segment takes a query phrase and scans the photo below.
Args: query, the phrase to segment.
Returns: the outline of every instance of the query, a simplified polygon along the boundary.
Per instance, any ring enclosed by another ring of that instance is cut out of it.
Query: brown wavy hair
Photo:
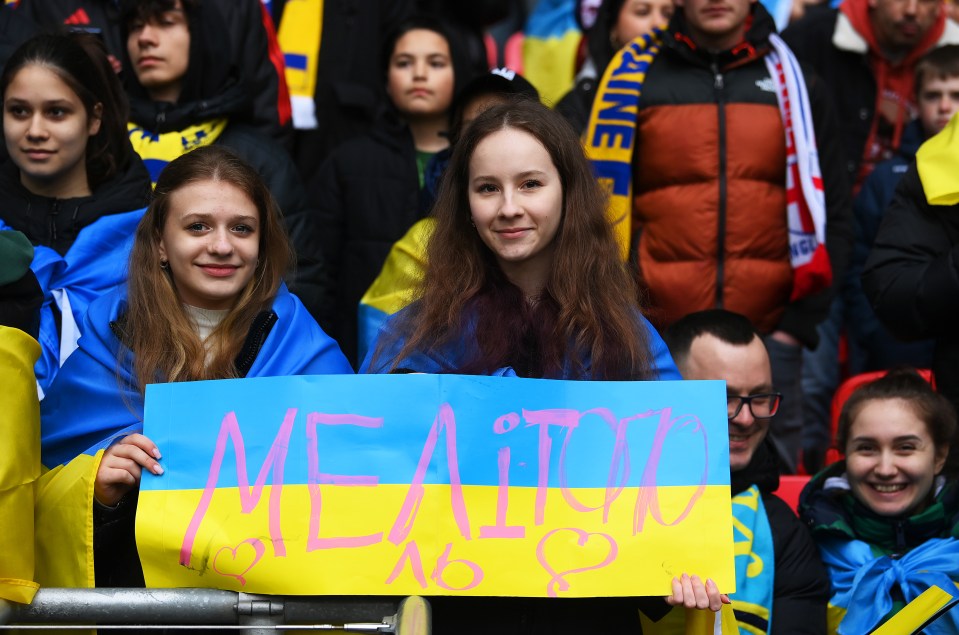
[[[242,347],[252,322],[258,313],[270,308],[292,259],[292,249],[283,225],[280,211],[269,190],[255,170],[231,151],[220,146],[212,145],[194,150],[170,162],[159,176],[153,199],[137,229],[129,267],[126,336],[134,355],[134,371],[139,390],[143,392],[147,383],[229,378],[236,376],[234,362]],[[186,185],[206,181],[224,182],[236,187],[253,202],[260,215],[259,257],[250,281],[240,294],[234,306],[211,334],[210,359],[190,319],[184,310],[171,271],[160,267],[159,245],[168,215],[171,195]]]
[[[458,368],[448,370],[466,374],[485,374],[512,365],[520,375],[593,379],[641,379],[655,376],[634,280],[622,260],[606,215],[606,198],[596,181],[575,131],[560,115],[533,100],[513,100],[483,112],[465,131],[455,147],[432,212],[437,224],[427,247],[427,267],[418,300],[399,316],[391,338],[407,338],[393,364],[393,370],[414,351],[437,351],[456,344],[475,323],[476,346],[460,345],[466,356]],[[536,138],[547,151],[560,176],[563,194],[562,220],[556,235],[552,271],[540,298],[530,303],[521,290],[510,282],[472,224],[468,197],[470,160],[479,143],[494,132],[506,129],[522,130]],[[389,334],[377,349],[377,355],[391,347]]]

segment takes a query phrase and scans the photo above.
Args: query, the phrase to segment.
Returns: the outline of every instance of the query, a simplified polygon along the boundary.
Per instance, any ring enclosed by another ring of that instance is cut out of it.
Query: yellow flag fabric
[[[288,0],[284,8],[278,31],[277,38],[284,55],[286,81],[290,91],[294,125],[298,129],[311,129],[317,127],[314,101],[322,32],[323,10],[323,0]]]
[[[30,603],[38,588],[36,580],[33,543],[34,537],[34,483],[40,474],[40,438],[39,403],[33,367],[40,354],[40,346],[32,337],[15,328],[0,326],[0,439],[0,598],[20,603]]]
[[[917,152],[917,168],[928,203],[932,205],[953,205],[959,203],[959,114],[957,112],[943,130],[926,141]]]
[[[37,580],[42,586],[57,587],[90,588],[95,586],[93,542],[93,488],[95,475],[102,455],[102,450],[94,456],[83,454],[68,463],[45,472],[38,481],[36,491],[35,529],[36,533],[36,570]]]

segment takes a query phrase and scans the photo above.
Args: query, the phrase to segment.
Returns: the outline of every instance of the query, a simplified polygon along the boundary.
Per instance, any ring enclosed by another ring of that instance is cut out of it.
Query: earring
[[[169,268],[169,262],[165,260],[160,260],[160,268],[164,270],[170,269]]]

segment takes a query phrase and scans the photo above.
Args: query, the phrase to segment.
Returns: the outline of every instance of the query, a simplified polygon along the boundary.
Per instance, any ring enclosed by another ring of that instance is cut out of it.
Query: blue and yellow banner
[[[138,506],[137,541],[148,587],[212,587],[271,594],[474,595],[553,597],[668,595],[672,577],[687,572],[713,578],[724,592],[735,587],[724,382],[587,382],[444,375],[283,377],[151,385],[147,391],[144,432],[161,449],[163,475],[144,474]]]

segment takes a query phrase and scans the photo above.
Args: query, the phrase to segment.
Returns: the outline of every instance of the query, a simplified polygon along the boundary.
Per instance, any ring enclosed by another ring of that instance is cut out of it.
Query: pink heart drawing
[[[241,542],[234,548],[226,546],[219,549],[216,553],[213,560],[213,568],[216,573],[228,577],[232,577],[238,580],[241,586],[245,586],[246,582],[244,575],[252,569],[260,560],[265,552],[265,545],[257,538],[250,538]]]
[[[557,597],[557,591],[569,591],[570,584],[564,576],[603,568],[611,563],[616,559],[618,552],[618,545],[612,537],[603,533],[591,533],[577,528],[557,528],[545,534],[537,546],[536,553],[540,564],[552,577],[547,584],[547,593],[549,597]],[[577,535],[576,544],[581,547],[585,547],[592,537],[599,537],[608,544],[608,551],[604,559],[597,564],[561,571],[554,570],[547,561],[545,555],[545,543],[558,532],[571,532]]]

